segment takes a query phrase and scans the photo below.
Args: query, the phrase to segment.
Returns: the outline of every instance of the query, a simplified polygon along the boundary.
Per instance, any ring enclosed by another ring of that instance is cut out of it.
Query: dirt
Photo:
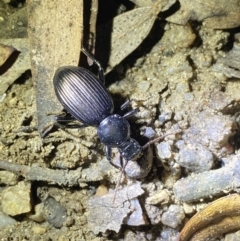
[[[138,112],[130,121],[133,136],[141,142],[146,127],[152,127],[157,136],[173,132],[178,128],[181,132],[165,138],[161,147],[156,143],[152,144],[153,154],[153,165],[147,177],[138,180],[144,192],[138,199],[143,211],[141,215],[146,222],[136,225],[128,225],[125,219],[133,210],[124,206],[127,210],[121,218],[119,225],[119,232],[108,230],[108,225],[101,227],[101,211],[94,221],[94,211],[97,207],[91,210],[94,200],[99,200],[94,196],[99,186],[104,186],[109,190],[114,190],[120,174],[119,170],[111,166],[106,160],[104,148],[97,137],[96,128],[90,127],[75,129],[64,129],[54,128],[46,138],[42,139],[37,130],[37,111],[35,101],[35,90],[31,78],[24,81],[16,81],[8,90],[5,97],[0,104],[0,160],[31,167],[40,167],[44,169],[62,170],[70,173],[78,168],[82,170],[81,178],[71,185],[65,183],[58,185],[54,182],[31,178],[32,214],[35,207],[44,200],[39,197],[39,190],[43,188],[46,196],[54,197],[57,203],[66,209],[66,216],[61,227],[55,227],[47,218],[42,222],[36,222],[25,213],[15,216],[16,224],[1,230],[0,240],[161,240],[177,240],[178,235],[184,224],[196,211],[199,206],[225,194],[221,189],[215,196],[204,196],[186,203],[177,198],[173,188],[177,180],[201,173],[208,175],[208,171],[221,168],[223,159],[230,159],[238,150],[238,142],[233,138],[238,128],[235,116],[239,112],[240,101],[239,94],[240,83],[238,79],[228,78],[220,71],[216,72],[211,66],[231,50],[227,47],[232,41],[234,33],[225,31],[208,29],[201,25],[190,24],[185,28],[167,23],[165,27],[165,37],[156,44],[148,53],[132,61],[132,56],[121,64],[116,71],[118,78],[122,75],[122,69],[126,70],[124,78],[118,81],[113,79],[108,88],[115,102],[119,102],[118,95],[124,100],[131,99],[131,108],[137,108]],[[200,158],[195,158],[194,167],[186,161],[187,155],[178,153],[184,149],[198,150]],[[130,186],[137,181],[125,176],[120,188]],[[211,164],[203,164],[203,149],[211,153],[210,158]],[[159,190],[163,190],[164,197],[153,203],[149,202]],[[24,173],[18,172],[18,181],[30,179]],[[164,150],[169,150],[170,154],[160,154]],[[5,189],[8,185],[1,183],[1,189]],[[107,206],[108,201],[100,204]],[[173,211],[172,216],[165,216]],[[236,191],[233,187],[229,192]],[[111,217],[108,222],[114,222]],[[90,216],[91,225],[88,224]],[[109,208],[115,207],[109,204]],[[138,48],[137,53],[142,51]],[[175,206],[177,211],[172,210]],[[193,33],[197,33],[194,38]]]

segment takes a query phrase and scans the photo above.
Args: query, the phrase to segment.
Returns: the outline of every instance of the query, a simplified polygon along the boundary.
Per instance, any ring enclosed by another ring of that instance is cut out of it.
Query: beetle
[[[121,156],[127,161],[135,159],[141,154],[142,146],[134,139],[130,137],[130,124],[126,119],[136,113],[136,109],[132,110],[121,116],[117,114],[113,114],[114,107],[112,98],[105,86],[105,80],[102,67],[98,61],[84,48],[82,50],[85,55],[91,58],[98,67],[98,77],[88,70],[82,67],[69,66],[61,67],[56,71],[53,79],[53,83],[56,96],[66,111],[75,119],[88,126],[96,126],[99,139],[105,146],[106,156],[110,163],[114,165],[111,161],[111,148],[117,148]],[[56,116],[57,123],[67,121],[64,117]],[[121,109],[125,109],[128,104],[128,101],[121,106]]]
[[[111,148],[118,148],[120,155],[125,161],[121,171],[123,172],[128,162],[137,160],[141,157],[143,157],[143,151],[151,144],[167,136],[162,136],[148,142],[146,145],[142,146],[134,139],[130,135],[130,125],[127,119],[132,116],[138,111],[134,109],[121,116],[117,114],[113,114],[114,107],[112,98],[105,86],[105,81],[103,69],[98,61],[84,48],[82,48],[82,52],[94,62],[98,67],[98,77],[88,70],[82,67],[70,66],[61,67],[56,71],[53,79],[53,83],[56,96],[64,108],[72,117],[68,118],[56,115],[55,120],[60,123],[77,120],[87,126],[95,126],[97,129],[97,133],[100,140],[105,146],[106,156],[109,162],[115,167],[120,168],[111,161]],[[129,104],[129,100],[121,106],[121,109],[125,109]]]

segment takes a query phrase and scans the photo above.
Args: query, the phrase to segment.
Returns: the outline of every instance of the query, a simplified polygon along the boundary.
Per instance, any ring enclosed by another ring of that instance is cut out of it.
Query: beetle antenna
[[[126,166],[128,162],[127,160],[122,168],[120,175],[115,188],[114,192],[113,203],[114,203],[116,198],[117,192],[119,188],[123,174],[125,170]]]
[[[168,133],[162,136],[156,138],[152,140],[151,140],[148,142],[143,146],[142,145],[142,149],[145,149],[152,144],[161,140],[170,135],[176,134],[181,132],[181,130],[179,129],[173,132]]]

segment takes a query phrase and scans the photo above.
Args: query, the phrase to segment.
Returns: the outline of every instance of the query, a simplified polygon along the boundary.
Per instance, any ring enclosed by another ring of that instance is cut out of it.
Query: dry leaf
[[[206,0],[194,0],[196,1],[188,0],[179,0],[181,6],[179,10],[173,15],[167,18],[167,21],[179,24],[185,25],[190,18],[191,20],[204,21],[209,28],[219,29],[234,28],[240,26],[240,8],[239,1],[232,0],[226,1],[210,0],[212,1]]]
[[[229,78],[233,77],[238,78],[240,78],[240,44],[236,41],[233,46],[232,50],[223,57],[218,59],[216,63],[212,66],[212,69],[217,72],[223,73],[224,74]]]
[[[28,45],[29,45],[28,39],[24,38],[22,39],[1,39],[0,42],[3,45],[8,46],[7,49],[8,55],[14,50],[19,52],[19,54],[16,60],[12,66],[5,73],[1,75],[0,84],[1,82],[0,89],[0,95],[4,94],[5,92],[13,82],[23,74],[26,70],[30,69],[29,47]]]
[[[86,37],[83,39],[87,42],[84,42],[84,46],[94,57],[95,53],[96,35],[96,27],[98,12],[98,0],[91,0],[91,5],[89,21],[89,31],[87,34],[85,31],[86,31],[84,27],[84,35]],[[89,66],[93,65],[93,61],[91,58],[87,57],[87,59]]]
[[[106,58],[106,50],[108,50],[107,44],[111,45],[110,46],[110,55],[108,61],[108,66],[105,72],[108,72],[119,63],[134,50],[139,46],[149,33],[152,27],[157,16],[163,7],[167,4],[168,0],[162,0],[164,1],[159,1],[150,7],[146,7],[138,8],[115,17],[111,25],[112,30],[110,44],[107,40],[107,36],[103,37],[104,33],[109,34],[109,32],[105,30],[110,28],[108,26],[102,27],[98,30],[100,35],[102,35],[101,45],[102,53],[98,55]],[[102,60],[100,62],[106,63],[106,61]]]
[[[1,43],[0,42],[0,66],[2,66],[10,56],[15,50],[12,46],[5,45]],[[1,42],[1,39],[0,41]]]
[[[42,1],[29,0],[28,3],[29,25],[29,33],[31,53],[32,74],[36,89],[38,121],[38,125],[39,133],[43,136],[51,129],[53,118],[52,116],[47,116],[47,113],[60,112],[62,108],[55,95],[53,88],[53,76],[56,69],[61,66],[68,65],[78,65],[81,47],[83,20],[82,14],[83,10],[83,1],[75,0],[64,1],[64,0],[56,1],[58,0],[52,1],[48,0]]]

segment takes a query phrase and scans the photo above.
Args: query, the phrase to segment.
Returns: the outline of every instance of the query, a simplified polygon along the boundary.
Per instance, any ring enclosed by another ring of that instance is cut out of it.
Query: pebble
[[[170,196],[168,191],[166,190],[160,190],[156,192],[151,196],[146,199],[146,203],[153,205],[162,204],[167,204],[170,200]]]
[[[172,112],[166,112],[168,113],[163,113],[160,115],[159,115],[158,119],[160,123],[160,125],[163,125],[164,123],[172,118]]]
[[[16,185],[16,184],[18,180],[18,176],[12,172],[6,171],[0,171],[0,182],[1,184],[10,185]]]
[[[138,199],[137,198],[133,198],[135,199],[130,200],[131,205],[131,209],[135,211],[133,213],[122,223],[132,226],[136,226],[147,225],[148,223],[146,216],[143,213],[143,211]]]
[[[0,230],[12,225],[14,225],[16,222],[16,220],[12,218],[1,212],[0,213]]]
[[[165,226],[161,232],[161,239],[157,239],[160,241],[178,241],[178,239],[179,233],[174,229],[167,227],[165,229]]]
[[[101,196],[107,194],[108,192],[108,188],[104,185],[102,184],[97,188],[95,196],[96,195],[97,196]]]
[[[43,201],[44,208],[43,206],[43,212],[45,220],[54,226],[55,228],[59,228],[62,227],[63,223],[66,219],[67,215],[67,211],[65,207],[64,207],[56,201],[53,197],[49,196]]]
[[[182,221],[185,217],[185,215],[182,207],[177,205],[170,205],[170,206],[167,211],[163,213],[162,218],[162,222],[163,224],[172,228],[176,228],[178,225],[182,223]]]
[[[34,212],[33,214],[31,213],[27,216],[31,219],[37,222],[43,222],[45,219],[43,213],[43,204],[41,203],[34,206]]]
[[[193,214],[193,213],[195,210],[194,206],[191,205],[187,203],[183,203],[183,207],[185,214]]]
[[[187,170],[198,173],[211,170],[214,164],[214,157],[213,155],[208,149],[201,145],[194,144],[190,145],[181,145],[180,148],[179,155],[179,159],[177,162],[180,166],[185,167]]]
[[[172,143],[165,141],[162,142],[157,145],[157,153],[160,159],[167,159],[171,158],[172,155],[171,144]]]
[[[149,90],[150,85],[149,81],[142,81],[137,84],[137,88],[142,92],[147,92],[148,88]]]
[[[148,138],[149,139],[153,138],[156,134],[156,133],[153,129],[152,127],[146,127],[145,131],[146,132],[142,135]]]
[[[31,230],[32,230],[33,233],[38,234],[43,234],[47,232],[45,231],[47,231],[45,227],[39,226],[33,226]]]
[[[232,130],[234,127],[234,123],[229,116],[218,113],[217,114],[209,110],[205,110],[191,117],[190,126],[188,130],[183,134],[183,140],[187,143],[196,143],[208,147],[208,149],[216,155],[219,155],[219,150],[227,145],[229,138],[233,135]]]
[[[25,183],[26,182],[20,182],[16,185],[11,187],[8,187],[2,191],[1,195],[2,197],[2,208],[3,212],[9,215],[13,216],[32,211],[31,210],[31,196],[30,198],[31,191],[31,187],[29,183]]]

